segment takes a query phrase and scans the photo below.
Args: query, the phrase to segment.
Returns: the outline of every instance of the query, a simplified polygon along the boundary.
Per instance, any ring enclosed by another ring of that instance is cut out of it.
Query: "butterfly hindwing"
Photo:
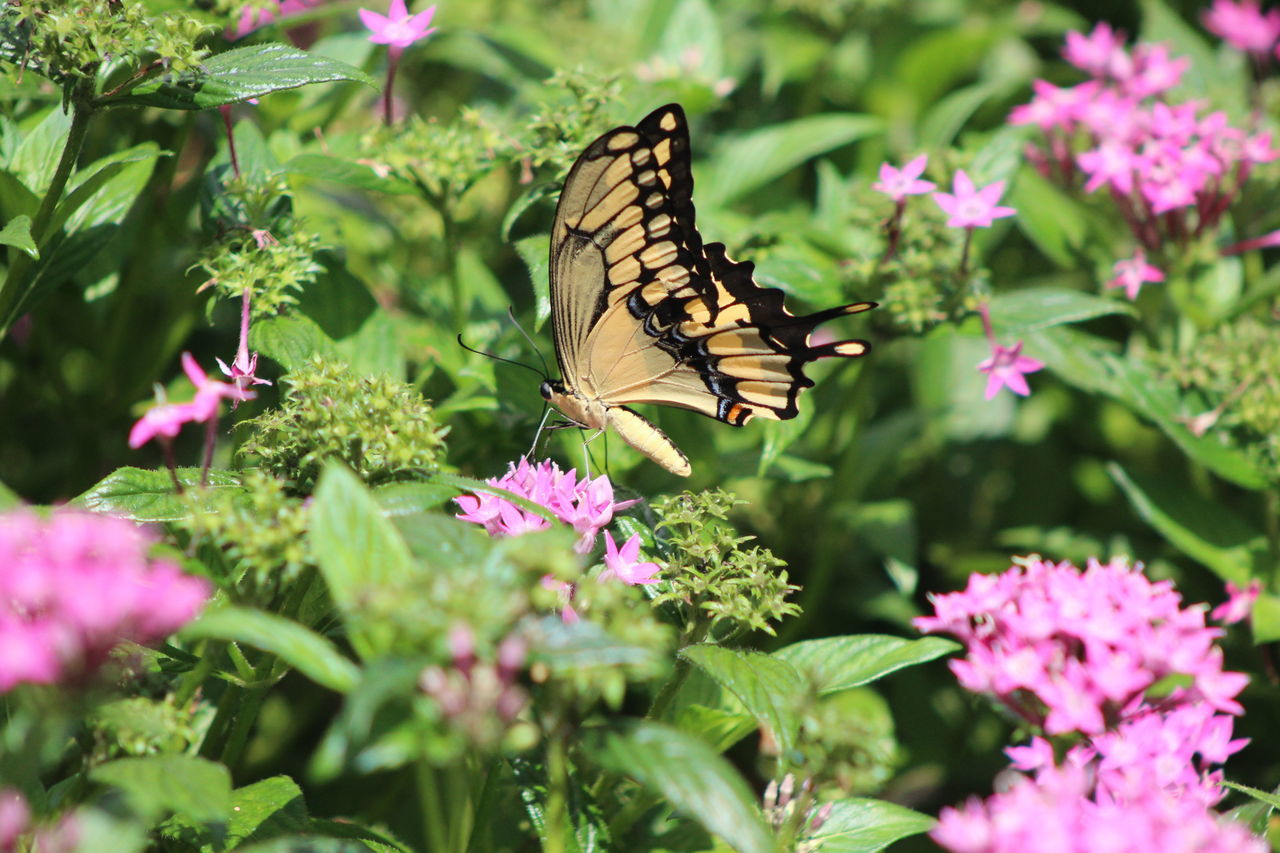
[[[779,420],[796,416],[798,394],[814,383],[803,374],[806,364],[823,357],[856,357],[869,349],[865,341],[849,340],[813,344],[809,336],[823,321],[875,307],[870,303],[854,303],[799,317],[788,311],[780,289],[761,287],[753,278],[754,264],[729,260],[721,243],[704,244],[696,229],[688,130],[682,110],[675,104],[657,109],[634,127],[617,127],[591,144],[569,172],[557,211],[552,237],[550,268],[553,330],[563,381],[546,385],[544,393],[578,423],[601,430],[612,424],[626,442],[676,474],[689,474],[688,460],[659,429],[627,406],[632,403],[655,403],[689,409],[740,427],[754,415]]]

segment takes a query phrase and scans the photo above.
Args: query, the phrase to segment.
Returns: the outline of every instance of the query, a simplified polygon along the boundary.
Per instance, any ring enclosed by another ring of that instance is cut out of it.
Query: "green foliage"
[[[262,414],[249,423],[251,431],[241,450],[259,461],[264,470],[289,482],[291,490],[309,494],[327,460],[340,460],[352,468],[366,483],[375,484],[418,477],[440,466],[448,427],[437,426],[430,404],[409,387],[382,376],[354,377],[345,365],[317,358],[282,380],[288,387],[281,408]]]
[[[787,600],[799,587],[789,583],[786,571],[777,570],[786,564],[763,547],[743,548],[739,546],[755,537],[739,536],[727,520],[729,510],[740,501],[727,491],[717,490],[695,494],[688,492],[656,502],[653,508],[660,520],[655,530],[664,533],[662,541],[669,557],[663,576],[671,585],[654,599],[656,604],[671,603],[688,611],[687,622],[698,627],[689,637],[713,636],[724,638],[752,630],[775,633],[772,623],[800,612],[799,606]]]

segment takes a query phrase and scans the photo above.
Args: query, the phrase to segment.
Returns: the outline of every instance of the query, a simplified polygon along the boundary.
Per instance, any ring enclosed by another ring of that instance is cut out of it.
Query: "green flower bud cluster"
[[[294,492],[310,493],[327,459],[341,460],[369,485],[412,479],[441,466],[448,428],[437,425],[431,404],[409,385],[383,376],[355,376],[347,365],[316,357],[281,381],[287,386],[281,406],[247,422],[252,432],[240,452],[257,457],[264,469],[287,480]]]
[[[190,708],[177,706],[171,696],[163,699],[135,697],[114,700],[96,707],[88,721],[92,741],[90,765],[95,765],[114,758],[172,753],[181,753],[199,740],[199,728]]]
[[[685,624],[708,624],[711,639],[724,640],[755,629],[774,635],[773,623],[800,612],[799,605],[787,600],[799,587],[789,583],[786,571],[777,570],[786,564],[763,547],[740,547],[755,537],[739,536],[726,517],[733,506],[743,502],[724,490],[695,493],[687,492],[660,500],[652,507],[660,520],[656,528],[668,562],[662,578],[670,585],[653,600],[655,605],[670,603],[693,610]]]
[[[220,489],[201,495],[194,492],[188,497],[189,513],[178,523],[198,545],[208,544],[221,550],[230,564],[228,581],[245,601],[267,604],[277,591],[298,578],[304,567],[312,564],[305,537],[308,524],[308,513],[301,499],[287,494],[285,483],[259,469],[252,469],[245,474],[243,486],[238,489]]]
[[[558,179],[562,178],[576,158],[589,143],[616,123],[606,110],[606,106],[617,101],[621,91],[617,75],[594,74],[580,69],[558,71],[545,82],[548,90],[539,109],[529,121],[524,134],[525,145],[516,152],[520,159],[526,159],[532,169],[551,164]]]
[[[362,149],[374,152],[365,162],[377,172],[392,175],[415,184],[434,205],[454,203],[492,170],[497,162],[509,154],[513,144],[495,119],[474,108],[464,107],[458,119],[445,125],[414,115],[394,127],[378,127],[370,132],[362,144]]]

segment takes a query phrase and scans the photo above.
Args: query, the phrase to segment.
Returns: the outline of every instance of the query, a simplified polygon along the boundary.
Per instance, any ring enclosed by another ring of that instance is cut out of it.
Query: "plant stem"
[[[548,793],[545,816],[545,827],[546,835],[543,847],[544,853],[563,853],[567,848],[564,834],[568,817],[567,806],[568,770],[567,748],[564,737],[560,731],[554,731],[548,739],[547,754]]]
[[[66,142],[52,179],[31,226],[31,239],[41,251],[41,260],[48,260],[43,255],[47,229],[83,146],[92,108],[87,102],[73,97],[72,119]],[[15,252],[15,256],[0,290],[0,341],[4,338],[30,292],[29,285],[21,293],[17,290],[23,286],[33,260],[23,252]]]
[[[477,798],[467,845],[465,849],[466,853],[475,853],[488,841],[488,847],[492,847],[488,831],[492,821],[490,813],[494,804],[497,787],[496,780],[501,768],[499,759],[490,759],[486,769],[481,789]]]
[[[436,853],[444,853],[449,850],[446,832],[446,821],[441,804],[441,794],[439,786],[439,777],[437,771],[424,759],[418,761],[415,768],[423,819],[423,839],[427,849]]]
[[[646,715],[646,719],[655,720],[661,719],[692,670],[692,666],[687,660],[677,657],[674,673],[654,699]]]

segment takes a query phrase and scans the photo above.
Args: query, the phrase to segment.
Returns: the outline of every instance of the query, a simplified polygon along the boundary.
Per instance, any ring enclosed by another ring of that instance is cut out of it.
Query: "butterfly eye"
[[[550,400],[554,390],[550,381],[543,381],[540,386],[539,391],[544,400]]]

